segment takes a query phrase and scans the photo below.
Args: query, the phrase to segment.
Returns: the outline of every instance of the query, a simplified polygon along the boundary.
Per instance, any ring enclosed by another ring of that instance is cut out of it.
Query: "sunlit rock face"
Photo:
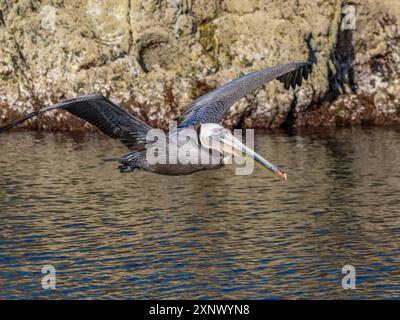
[[[400,2],[387,0],[377,2],[372,0],[356,2],[356,30],[338,30],[335,46],[328,61],[328,77],[330,84],[325,101],[313,108],[305,104],[296,106],[296,119],[295,124],[299,126],[310,125],[338,125],[371,124],[385,125],[396,124],[400,123]]]
[[[342,125],[363,123],[384,124],[400,122],[400,84],[399,80],[400,44],[400,2],[396,0],[360,0],[352,1],[355,11],[355,25],[343,30],[344,0],[276,0],[272,1],[262,0],[168,0],[164,1],[142,0],[100,0],[54,1],[2,0],[0,7],[0,123],[51,103],[94,91],[101,92],[150,124],[167,128],[170,121],[176,119],[190,101],[209,90],[243,74],[271,65],[312,57],[317,61],[312,78],[296,91],[285,92],[281,83],[273,82],[251,94],[233,106],[224,119],[225,126],[270,127],[316,125]],[[33,120],[25,125],[34,128],[72,130],[91,127],[63,112],[56,112]]]

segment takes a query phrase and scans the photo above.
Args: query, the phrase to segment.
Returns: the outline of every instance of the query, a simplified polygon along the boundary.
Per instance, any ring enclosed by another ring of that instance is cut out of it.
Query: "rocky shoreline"
[[[311,79],[296,91],[286,92],[278,81],[273,82],[238,102],[225,117],[224,125],[231,127],[264,128],[318,126],[344,126],[360,124],[391,125],[400,123],[400,2],[396,0],[359,0],[349,3],[337,0],[321,1],[208,0],[156,1],[147,0],[87,1],[51,1],[5,0],[0,3],[0,40],[3,45],[0,49],[0,124],[33,110],[58,101],[94,91],[100,92],[152,125],[167,128],[170,121],[176,119],[188,103],[201,94],[242,74],[267,66],[295,60],[313,59],[316,63]],[[91,126],[63,112],[55,112],[28,122],[25,127],[36,129],[65,130],[91,130]],[[349,27],[343,24],[352,12],[342,9],[351,4],[355,14],[354,26]]]

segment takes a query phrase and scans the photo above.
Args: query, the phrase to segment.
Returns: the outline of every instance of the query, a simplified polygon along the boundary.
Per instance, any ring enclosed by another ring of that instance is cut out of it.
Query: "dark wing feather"
[[[137,118],[131,115],[121,108],[100,94],[90,94],[82,96],[56,104],[31,113],[0,128],[0,133],[5,131],[31,118],[48,111],[56,109],[60,109],[65,110],[97,127],[101,131],[112,138],[117,139],[124,143],[128,148],[136,150],[143,150],[146,143],[146,134],[152,128]]]
[[[266,68],[240,77],[200,97],[191,103],[185,112],[182,116],[182,120],[178,127],[192,126],[199,122],[202,123],[215,123],[220,121],[223,116],[235,102],[264,84],[275,79],[284,83],[285,89],[294,88],[302,84],[302,78],[307,79],[312,67],[312,63],[308,62],[293,62],[291,63]]]

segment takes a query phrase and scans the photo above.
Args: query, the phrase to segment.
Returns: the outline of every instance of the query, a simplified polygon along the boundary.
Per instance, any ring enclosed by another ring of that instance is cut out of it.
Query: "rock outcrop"
[[[226,126],[257,127],[344,125],[365,123],[372,124],[391,124],[400,122],[400,2],[396,0],[355,0],[350,3],[350,10],[342,0],[169,0],[163,1],[141,0],[49,0],[45,1],[17,0],[1,0],[0,8],[0,123],[46,105],[82,94],[96,91],[104,94],[150,124],[166,128],[171,120],[176,119],[190,101],[209,90],[242,74],[267,66],[295,60],[313,59],[317,62],[312,78],[296,91],[286,92],[278,81],[270,83],[234,105],[223,121]],[[87,124],[61,111],[29,121],[26,126],[33,128],[71,130],[91,128]]]

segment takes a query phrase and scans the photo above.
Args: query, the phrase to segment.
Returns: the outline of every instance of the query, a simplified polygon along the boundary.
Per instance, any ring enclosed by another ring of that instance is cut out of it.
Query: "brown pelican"
[[[167,133],[167,143],[162,146],[156,145],[154,137],[149,140],[150,133],[153,128],[127,112],[100,94],[90,94],[81,96],[49,106],[31,113],[0,128],[1,133],[33,117],[54,109],[63,109],[97,127],[100,131],[114,139],[118,139],[129,148],[130,153],[121,158],[106,159],[119,161],[120,172],[132,172],[135,168],[165,175],[184,175],[203,170],[220,168],[226,161],[226,153],[230,155],[238,153],[251,158],[280,177],[286,179],[285,173],[235,138],[230,132],[218,123],[232,105],[247,94],[268,82],[277,79],[282,82],[287,90],[291,87],[301,86],[303,78],[307,79],[312,70],[312,62],[293,62],[285,64],[269,67],[242,76],[198,98],[189,105],[181,118],[181,122]],[[183,148],[187,151],[193,151],[201,156],[209,156],[212,151],[214,157],[217,152],[217,161],[211,161],[207,162],[197,161],[186,163],[168,161],[170,154]],[[158,155],[158,161],[149,161],[149,153]]]

